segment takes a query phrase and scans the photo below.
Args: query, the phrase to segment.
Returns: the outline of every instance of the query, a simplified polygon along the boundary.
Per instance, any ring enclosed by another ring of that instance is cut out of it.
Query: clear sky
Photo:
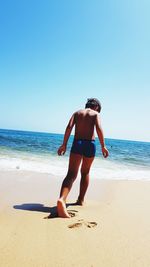
[[[150,0],[144,0],[46,0],[6,0],[0,2],[0,128],[63,133],[69,118],[75,110],[83,108],[88,97],[97,97],[102,103],[101,119],[105,137],[113,138],[150,141],[150,18],[149,14],[150,8]]]

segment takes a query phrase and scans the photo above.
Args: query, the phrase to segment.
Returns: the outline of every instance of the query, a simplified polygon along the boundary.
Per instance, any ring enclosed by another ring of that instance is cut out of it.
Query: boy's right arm
[[[109,153],[105,145],[104,137],[102,128],[100,122],[100,120],[98,115],[97,113],[96,120],[96,131],[101,145],[102,153],[105,158],[108,157]]]
[[[65,154],[68,140],[70,136],[72,129],[75,123],[75,112],[70,119],[65,131],[63,142],[63,144],[59,147],[58,152],[57,150],[58,155],[62,155]]]

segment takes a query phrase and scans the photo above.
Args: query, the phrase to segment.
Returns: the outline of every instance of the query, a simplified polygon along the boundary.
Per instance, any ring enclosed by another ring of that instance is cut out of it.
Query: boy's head
[[[87,104],[86,102],[85,108],[95,108],[93,109],[97,108],[97,110],[100,114],[101,108],[101,104],[99,100],[95,98],[91,98],[87,99]]]

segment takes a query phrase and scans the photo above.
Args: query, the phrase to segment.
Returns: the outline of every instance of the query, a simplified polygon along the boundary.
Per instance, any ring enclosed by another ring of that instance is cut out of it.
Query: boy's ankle
[[[81,205],[81,207],[84,203],[84,199],[82,199],[78,198],[76,202],[76,204]]]

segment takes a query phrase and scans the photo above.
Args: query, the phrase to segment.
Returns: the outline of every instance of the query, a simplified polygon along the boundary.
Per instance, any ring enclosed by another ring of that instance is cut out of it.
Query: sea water
[[[35,132],[12,130],[8,130],[0,129],[0,170],[5,170],[9,171],[14,170],[20,171],[21,170],[34,171],[44,173],[50,173],[59,177],[64,177],[66,174],[68,166],[69,156],[71,145],[73,140],[73,136],[70,136],[68,143],[67,150],[64,156],[57,156],[57,150],[62,143],[63,139],[63,135],[61,134]],[[104,179],[116,179],[120,180],[124,179],[133,180],[150,180],[150,142],[144,142],[112,139],[105,139],[106,145],[109,151],[109,156],[107,159],[103,158],[98,138],[96,138],[96,147],[97,147],[95,159],[91,169],[91,178]]]

